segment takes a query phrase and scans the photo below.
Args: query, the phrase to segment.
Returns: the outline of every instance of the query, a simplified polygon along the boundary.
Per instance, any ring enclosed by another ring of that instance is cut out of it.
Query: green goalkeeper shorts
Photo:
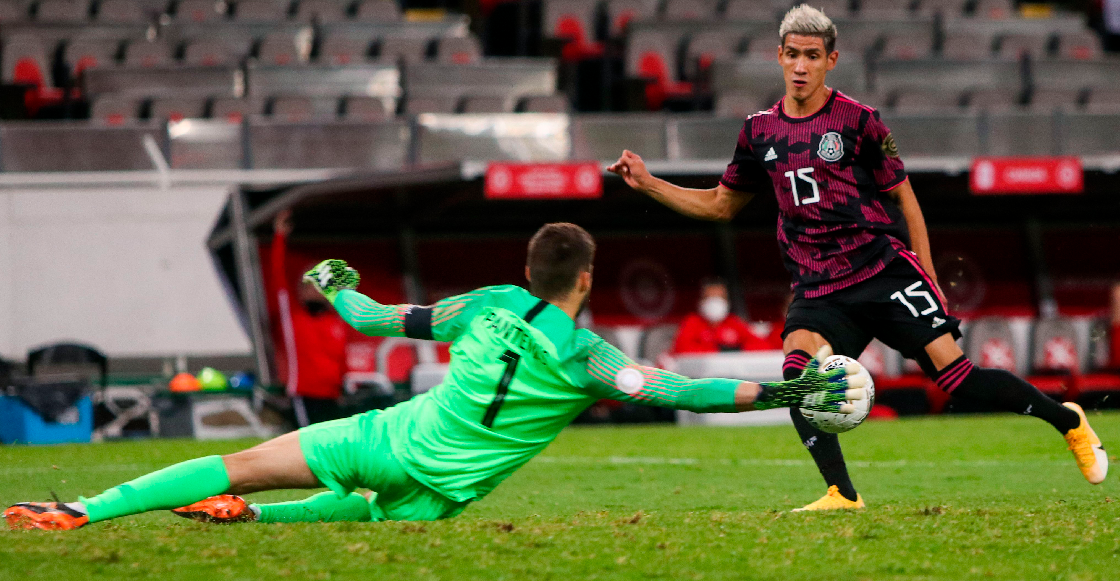
[[[424,485],[409,475],[392,452],[387,422],[381,410],[374,410],[347,418],[315,424],[299,430],[300,447],[311,470],[325,486],[341,497],[359,488],[368,488],[377,494],[371,503],[372,520],[427,521],[453,517],[462,512],[469,502],[455,502]]]

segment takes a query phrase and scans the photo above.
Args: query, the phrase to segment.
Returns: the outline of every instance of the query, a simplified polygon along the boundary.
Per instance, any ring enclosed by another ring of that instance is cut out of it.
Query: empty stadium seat
[[[968,92],[967,105],[970,109],[979,110],[995,110],[993,111],[1006,110],[1018,106],[1021,102],[1021,96],[1017,90],[997,89],[979,89]]]
[[[387,109],[384,100],[376,97],[358,96],[351,96],[344,99],[342,107],[342,114],[345,119],[353,121],[361,121],[365,122],[380,121],[392,118],[394,112]]]
[[[271,65],[290,65],[306,63],[309,59],[311,48],[311,35],[309,29],[307,33],[275,32],[269,34],[261,41],[257,56],[259,62]]]
[[[331,98],[314,98],[302,96],[280,96],[273,99],[270,108],[271,118],[276,121],[291,122],[303,122],[318,119],[331,119],[338,116],[338,100]]]
[[[90,114],[91,119],[96,122],[111,125],[119,125],[138,119],[139,109],[139,104],[135,99],[117,97],[111,95],[98,98],[91,103]]]
[[[223,2],[217,2],[214,0],[180,0],[177,5],[175,14],[175,18],[179,20],[193,22],[210,22],[225,19],[228,6]]]
[[[262,114],[264,109],[264,103],[257,99],[231,98],[221,98],[213,101],[210,108],[210,117],[216,119],[224,119],[233,123],[239,123],[244,119],[248,117]]]
[[[836,40],[835,50],[847,55],[857,55],[861,59],[871,51],[877,48],[881,40],[881,34],[876,32],[851,36],[839,36]]]
[[[658,0],[607,0],[607,9],[609,33],[611,37],[622,37],[626,35],[632,21],[651,19],[656,16],[658,7]]]
[[[24,22],[29,19],[29,8],[27,4],[21,0],[0,0],[0,24],[7,24]]]
[[[119,51],[119,42],[115,40],[98,38],[85,38],[79,37],[68,42],[63,52],[63,60],[70,74],[77,78],[85,69],[97,67],[111,66],[115,64],[116,56]]]
[[[1089,109],[1100,111],[1120,111],[1120,89],[1111,89],[1091,88],[1088,93],[1086,104]]]
[[[911,90],[907,91],[901,91],[896,95],[892,109],[899,113],[919,113],[953,111],[960,108],[961,95],[951,91]]]
[[[932,16],[939,14],[943,17],[948,18],[954,18],[959,17],[963,14],[965,4],[967,0],[919,0],[918,10],[921,15]]]
[[[544,20],[542,33],[545,37],[568,40],[562,48],[561,58],[566,61],[572,61],[601,56],[604,48],[603,44],[595,41],[595,30],[599,4],[599,0],[547,0],[544,5]]]
[[[775,14],[774,6],[767,0],[729,0],[726,4],[724,10],[724,17],[728,20],[770,20],[774,18]]]
[[[847,0],[813,0],[812,6],[821,10],[828,16],[833,19],[841,18],[847,18],[851,12],[851,3]]]
[[[482,56],[481,46],[477,38],[472,36],[464,37],[444,37],[439,39],[436,44],[436,60],[441,63],[466,65],[479,63]]]
[[[1071,394],[1078,402],[1086,406],[1098,404],[1120,391],[1120,369],[1113,367],[1109,360],[1110,348],[1110,322],[1104,317],[1090,322],[1089,356],[1084,373],[1074,378],[1075,393]]]
[[[319,49],[318,62],[331,65],[343,65],[363,63],[367,60],[372,42],[371,39],[341,34],[335,34],[326,37],[322,42]]]
[[[969,32],[951,32],[946,34],[942,46],[942,57],[949,60],[971,61],[988,59],[991,55],[992,45],[992,37],[988,34]]]
[[[737,91],[717,95],[715,102],[715,114],[720,117],[738,118],[743,119],[750,115],[765,109],[777,102],[776,98],[771,102],[770,96]]]
[[[297,6],[296,19],[305,22],[310,22],[327,23],[338,22],[346,19],[346,5],[339,0],[301,0]]]
[[[684,78],[689,79],[696,79],[707,72],[716,59],[731,57],[735,55],[742,44],[742,35],[733,30],[710,30],[699,32],[688,41],[685,57],[684,68]]]
[[[1081,367],[1076,330],[1072,322],[1066,318],[1055,317],[1037,320],[1032,329],[1031,352],[1030,366],[1032,375],[1027,378],[1030,383],[1044,393],[1061,398],[1074,387],[1073,375],[1079,373]]]
[[[3,47],[0,52],[3,62],[3,81],[7,83],[30,85],[41,87],[50,86],[50,72],[47,45],[35,34],[16,33],[3,38]]]
[[[410,97],[405,100],[404,113],[409,114],[434,113],[453,113],[457,110],[458,101],[457,97],[437,96],[430,96],[428,97]]]
[[[1029,105],[1031,109],[1043,113],[1047,113],[1052,111],[1057,108],[1072,108],[1080,106],[1084,100],[1084,91],[1077,89],[1037,89],[1032,93]]]
[[[89,0],[42,0],[38,5],[35,21],[47,23],[81,23],[89,19],[90,5]]]
[[[932,30],[925,33],[887,33],[881,53],[882,58],[894,60],[909,60],[929,58],[933,54],[934,40]]]
[[[200,118],[204,117],[206,105],[205,101],[200,99],[178,98],[154,99],[150,106],[149,118],[158,120],[177,121],[189,118]]]
[[[1018,369],[1020,361],[1015,348],[1014,335],[1009,324],[1006,319],[992,317],[978,319],[969,324],[965,352],[969,359],[977,366],[1002,369],[1015,373]]]
[[[911,16],[911,2],[896,0],[860,0],[860,6],[858,14],[860,18],[870,19],[899,20],[907,18]]]
[[[426,59],[430,40],[412,37],[388,36],[381,39],[379,43],[377,61],[390,64],[413,64],[418,63]]]
[[[140,24],[148,22],[164,10],[165,6],[160,6],[135,0],[102,0],[97,6],[97,21],[101,23],[122,24]]]
[[[1094,60],[1099,59],[1104,55],[1099,35],[1094,32],[1084,31],[1080,32],[1059,34],[1057,41],[1058,56],[1062,58],[1082,60]]]
[[[973,10],[971,16],[978,18],[991,19],[1007,19],[1015,16],[1015,10],[1011,0],[977,0]]]
[[[663,12],[663,19],[673,21],[682,21],[686,20],[697,21],[704,21],[711,20],[717,16],[717,8],[718,4],[716,0],[666,0]]]
[[[498,96],[469,96],[462,99],[461,111],[464,113],[507,113],[512,112],[512,102],[509,98]]]
[[[568,98],[563,95],[551,95],[549,96],[535,96],[525,97],[521,102],[518,108],[520,111],[528,113],[569,113],[570,105]]]
[[[221,38],[200,38],[188,42],[184,51],[183,63],[188,65],[201,66],[219,66],[239,64],[242,59],[247,56],[252,43],[250,38],[240,38],[224,33]]]
[[[130,42],[126,45],[124,56],[124,65],[131,67],[141,67],[148,68],[169,66],[173,62],[172,49],[164,40],[147,41],[149,40],[138,39]]]
[[[997,54],[999,58],[1014,60],[1027,56],[1036,59],[1048,56],[1051,39],[1049,35],[1025,34],[1009,34],[1000,39]]]
[[[277,0],[240,0],[234,7],[234,18],[241,22],[280,22],[286,20],[288,13],[288,3]]]
[[[676,71],[677,67],[676,56],[680,38],[672,33],[646,29],[637,31],[628,37],[626,70],[629,76],[648,80],[645,93],[647,106],[652,110],[660,109],[666,98],[690,94],[692,90],[691,83],[678,81]]]
[[[401,15],[399,6],[395,0],[363,0],[357,4],[355,19],[363,21],[386,22],[392,22],[400,20]]]
[[[762,61],[772,61],[777,62],[778,58],[779,41],[768,38],[757,38],[751,40],[748,45],[745,54],[750,59]]]

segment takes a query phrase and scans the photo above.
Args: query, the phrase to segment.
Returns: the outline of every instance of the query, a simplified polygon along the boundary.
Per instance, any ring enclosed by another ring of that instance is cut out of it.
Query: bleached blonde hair
[[[830,53],[834,50],[837,33],[837,28],[830,18],[822,11],[807,4],[801,4],[789,10],[784,17],[779,28],[779,34],[783,45],[788,34],[794,34],[819,37],[823,40],[826,52]]]

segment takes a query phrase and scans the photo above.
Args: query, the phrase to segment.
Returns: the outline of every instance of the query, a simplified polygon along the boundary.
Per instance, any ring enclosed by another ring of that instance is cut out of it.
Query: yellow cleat
[[[1077,404],[1067,401],[1064,406],[1076,412],[1080,418],[1080,425],[1065,434],[1065,438],[1084,477],[1092,484],[1098,484],[1104,481],[1107,475],[1108,467],[1108,457],[1101,442],[1089,425],[1083,409]]]
[[[848,499],[839,493],[837,486],[834,485],[829,487],[826,495],[814,502],[800,508],[794,509],[790,512],[829,510],[858,509],[866,508],[861,496],[857,492],[857,499],[854,501]]]

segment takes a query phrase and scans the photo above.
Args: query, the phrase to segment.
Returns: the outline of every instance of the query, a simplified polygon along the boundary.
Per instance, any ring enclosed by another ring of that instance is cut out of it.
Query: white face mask
[[[721,297],[715,296],[705,298],[701,301],[699,310],[702,317],[712,324],[716,324],[724,320],[729,315],[729,304],[727,300]]]

